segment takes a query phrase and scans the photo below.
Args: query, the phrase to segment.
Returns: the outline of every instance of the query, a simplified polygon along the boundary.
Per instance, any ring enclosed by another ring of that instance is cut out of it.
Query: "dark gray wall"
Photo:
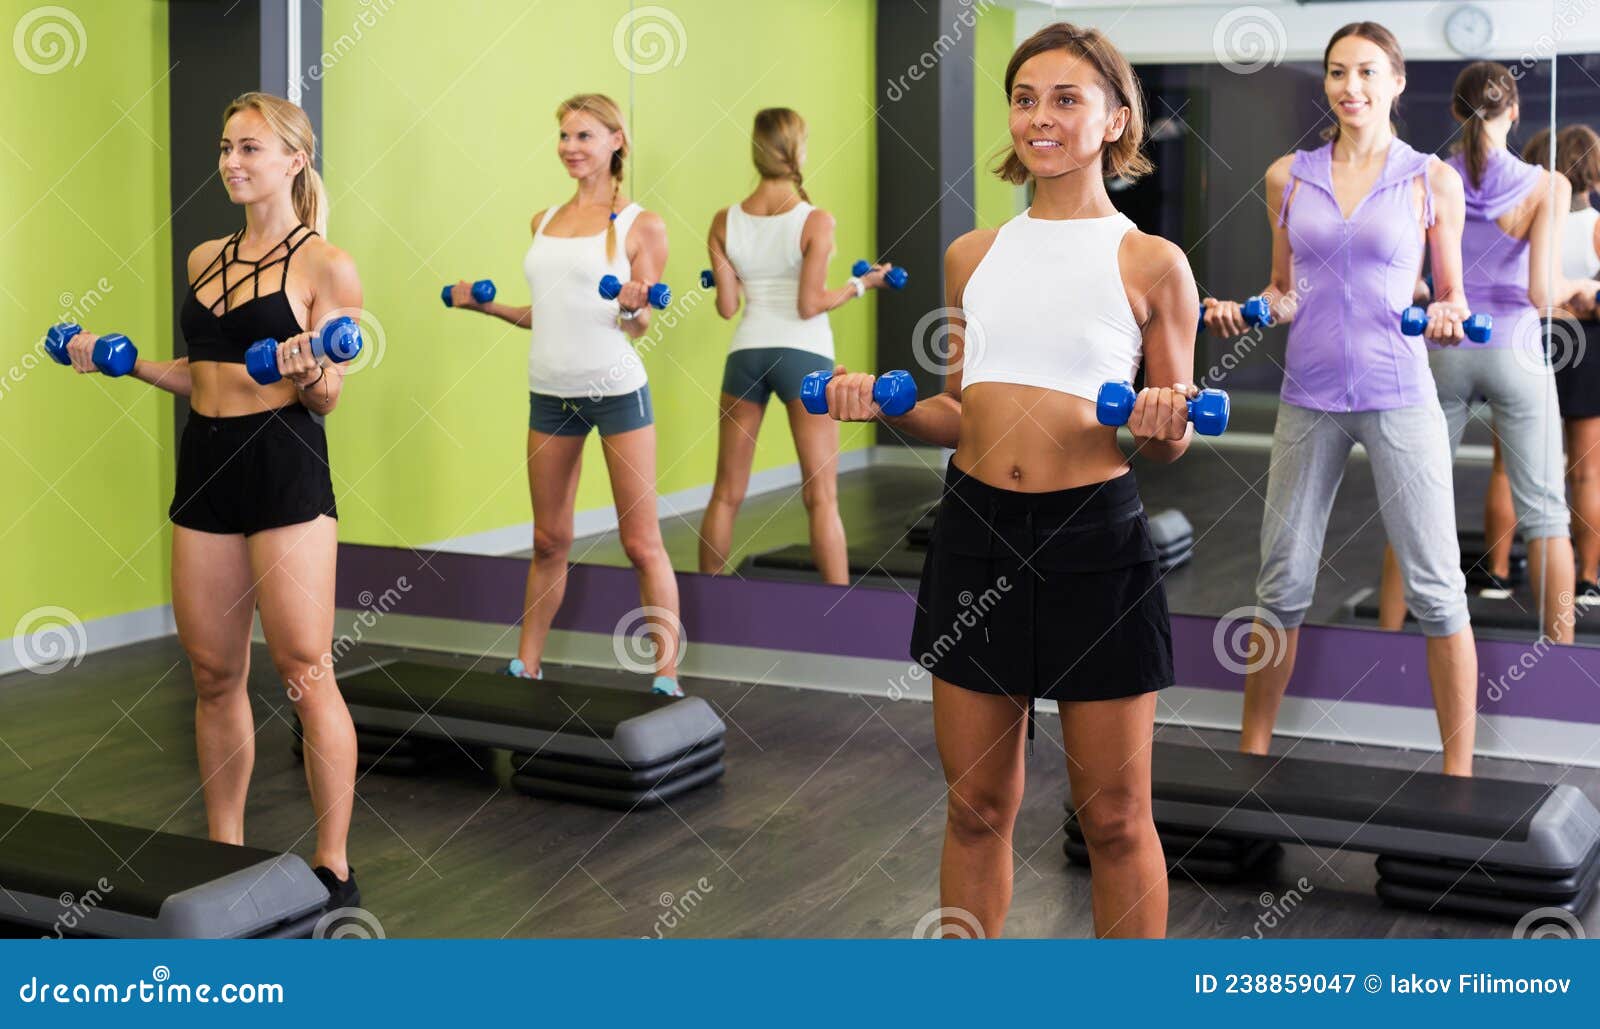
[[[876,37],[879,254],[869,256],[907,267],[911,278],[902,292],[883,291],[878,302],[876,372],[899,368],[913,372],[921,397],[942,389],[942,379],[919,366],[914,335],[920,319],[944,307],[942,266],[944,250],[956,238],[974,227],[973,79],[974,5],[960,0],[879,0]],[[921,363],[928,363],[926,337],[935,326],[924,326]],[[880,443],[897,439],[888,427],[879,427]]]

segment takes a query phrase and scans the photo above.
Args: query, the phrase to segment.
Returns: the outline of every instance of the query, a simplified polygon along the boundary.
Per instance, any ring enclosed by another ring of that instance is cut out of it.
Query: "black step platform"
[[[1600,814],[1578,788],[1372,767],[1288,757],[1246,755],[1157,742],[1153,751],[1153,815],[1164,835],[1178,831],[1211,839],[1265,840],[1369,852],[1385,857],[1385,900],[1410,905],[1426,893],[1425,909],[1516,917],[1548,902],[1586,904],[1593,893],[1600,852]],[[1439,874],[1417,872],[1423,867],[1456,869],[1449,882]],[[1485,877],[1494,878],[1493,892],[1486,888]]]
[[[39,934],[117,938],[280,938],[309,936],[328,903],[328,892],[301,857],[7,805],[0,805],[0,921],[37,930]]]
[[[1470,589],[1467,596],[1470,620],[1474,627],[1496,629],[1525,633],[1532,639],[1542,631],[1536,600],[1524,591],[1517,591],[1509,597],[1484,596]],[[1379,616],[1378,588],[1374,587],[1358,592],[1347,604],[1353,621],[1364,623],[1377,623]],[[1600,626],[1588,625],[1582,618],[1573,625],[1574,641],[1600,644]],[[1414,620],[1408,611],[1406,624],[1415,625]],[[1583,609],[1574,606],[1575,613]]]
[[[927,554],[925,550],[910,549],[901,544],[894,543],[879,547],[864,545],[850,546],[847,551],[850,579],[871,585],[891,586],[897,583],[914,589],[921,576]],[[740,574],[751,577],[816,581],[817,572],[809,544],[796,544],[748,556],[740,565]]]
[[[1458,538],[1461,554],[1461,566],[1468,579],[1469,586],[1478,587],[1488,585],[1488,570],[1486,538],[1482,528],[1474,529],[1458,529]],[[1513,537],[1510,555],[1508,583],[1518,585],[1526,581],[1528,572],[1528,558],[1526,546],[1519,534]]]
[[[1264,867],[1282,854],[1282,846],[1272,841],[1224,836],[1201,835],[1177,829],[1165,829],[1157,826],[1169,874],[1182,873],[1203,881],[1232,882],[1261,874]],[[1086,842],[1070,800],[1066,802],[1067,815],[1064,826],[1063,853],[1073,862],[1087,867],[1091,864]]]
[[[513,751],[513,784],[530,793],[630,809],[655,804],[716,779],[723,774],[724,723],[701,697],[670,698],[639,689],[621,689],[547,679],[531,680],[404,661],[387,663],[339,679],[355,725],[362,756],[381,771],[423,771],[482,747]]]

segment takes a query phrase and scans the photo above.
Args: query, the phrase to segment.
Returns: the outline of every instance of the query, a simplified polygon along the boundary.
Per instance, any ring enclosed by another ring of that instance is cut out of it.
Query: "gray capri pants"
[[[1256,588],[1258,605],[1291,629],[1301,624],[1313,598],[1330,510],[1354,442],[1361,442],[1368,454],[1379,498],[1379,514],[1402,571],[1406,603],[1426,636],[1449,636],[1468,626],[1469,616],[1456,527],[1450,450],[1444,416],[1437,402],[1383,411],[1322,412],[1280,402],[1274,435],[1261,540],[1261,565]]]
[[[1570,516],[1566,499],[1562,428],[1553,372],[1545,365],[1543,347],[1518,351],[1515,347],[1471,349],[1464,345],[1430,351],[1429,360],[1448,428],[1452,456],[1461,441],[1473,397],[1484,396],[1492,407],[1494,432],[1499,439],[1502,459],[1510,483],[1519,530],[1524,540],[1570,536]]]

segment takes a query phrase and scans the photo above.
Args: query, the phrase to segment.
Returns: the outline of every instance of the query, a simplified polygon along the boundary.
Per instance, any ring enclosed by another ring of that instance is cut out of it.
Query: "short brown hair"
[[[1396,77],[1405,78],[1405,61],[1399,42],[1392,32],[1380,23],[1369,21],[1359,21],[1345,24],[1331,36],[1324,52],[1323,65],[1325,77],[1332,47],[1341,40],[1353,36],[1366,40],[1378,46],[1385,54]],[[1337,121],[1322,132],[1322,139],[1337,140],[1339,133],[1339,125]],[[1398,130],[1391,119],[1391,131]],[[1392,110],[1399,108],[1397,99]]]
[[[1153,171],[1154,165],[1143,152],[1145,133],[1145,114],[1141,84],[1126,57],[1097,29],[1059,22],[1040,29],[1017,47],[1007,66],[1003,85],[1008,102],[1020,67],[1034,56],[1056,50],[1065,50],[1092,63],[1108,98],[1108,110],[1126,107],[1131,113],[1121,137],[1102,149],[1102,169],[1105,176],[1135,180]],[[1002,179],[1013,184],[1024,184],[1030,175],[1012,145],[1004,151],[1004,157],[992,170]]]
[[[1585,124],[1572,124],[1560,128],[1556,135],[1555,169],[1570,181],[1575,194],[1591,191],[1600,180],[1600,135]],[[1550,133],[1548,129],[1542,129],[1525,147],[1522,154],[1524,161],[1549,168]]]

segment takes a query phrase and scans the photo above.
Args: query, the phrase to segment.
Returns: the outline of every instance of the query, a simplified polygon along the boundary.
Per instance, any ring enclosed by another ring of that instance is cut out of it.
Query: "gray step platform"
[[[723,772],[725,725],[702,697],[669,698],[640,689],[620,689],[547,679],[533,680],[397,660],[339,678],[355,726],[363,760],[384,771],[422,771],[470,754],[478,747],[513,751],[513,784],[526,792],[627,808],[657,802],[717,779]]]
[[[1189,831],[1333,847],[1430,862],[1450,862],[1552,878],[1586,871],[1600,848],[1600,814],[1578,788],[1360,766],[1326,761],[1226,753],[1157,742],[1153,754],[1153,813],[1157,825]]]
[[[328,892],[301,857],[0,804],[0,920],[37,929],[40,935],[54,935],[59,927],[66,935],[115,938],[275,938],[308,936],[328,903]]]

